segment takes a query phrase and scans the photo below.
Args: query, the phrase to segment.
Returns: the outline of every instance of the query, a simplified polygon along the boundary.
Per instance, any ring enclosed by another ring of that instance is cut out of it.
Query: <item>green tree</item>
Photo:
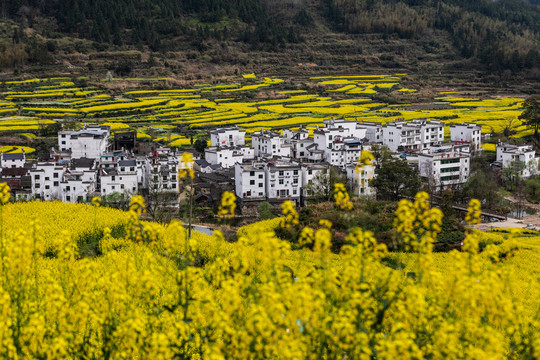
[[[306,186],[306,192],[309,197],[326,201],[330,201],[333,199],[334,183],[342,183],[347,184],[346,177],[339,173],[335,168],[331,166],[328,169],[322,170],[315,175],[312,180],[310,180]]]
[[[273,210],[273,207],[269,202],[265,201],[259,204],[258,209],[258,216],[259,220],[265,220],[274,218],[276,216]]]
[[[203,139],[198,139],[194,142],[194,146],[193,144],[195,150],[200,153],[203,154],[205,150],[207,147],[207,141]]]
[[[374,171],[376,175],[370,184],[376,189],[377,199],[380,200],[386,200],[397,201],[400,197],[409,196],[414,196],[420,188],[421,184],[418,170],[410,167],[406,161],[391,159],[382,162],[379,168]]]
[[[491,169],[480,169],[473,173],[462,187],[461,191],[462,199],[478,198],[485,208],[490,209],[495,205],[499,203],[501,199],[501,196],[499,192],[499,186]]]
[[[522,113],[519,117],[519,119],[525,120],[525,124],[534,128],[535,131],[534,136],[538,138],[538,130],[540,126],[540,95],[533,95],[525,100],[523,104],[524,111]]]

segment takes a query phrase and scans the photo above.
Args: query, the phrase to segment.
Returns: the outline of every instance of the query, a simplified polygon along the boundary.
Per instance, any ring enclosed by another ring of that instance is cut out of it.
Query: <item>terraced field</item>
[[[408,120],[418,118],[441,120],[447,123],[475,122],[483,125],[483,132],[501,133],[511,121],[517,137],[531,133],[517,118],[521,112],[522,97],[509,97],[477,98],[462,95],[458,92],[441,91],[433,100],[419,102],[418,89],[410,89],[401,85],[407,74],[334,76],[319,76],[308,79],[310,86],[300,85],[292,79],[282,79],[270,77],[259,78],[256,74],[246,74],[229,83],[197,84],[188,88],[172,87],[166,78],[143,79],[133,78],[94,82],[84,87],[77,87],[75,83],[87,79],[55,78],[8,81],[1,84],[0,111],[0,133],[20,136],[27,139],[38,137],[43,128],[60,122],[82,127],[82,123],[105,123],[115,129],[138,129],[138,138],[157,141],[178,147],[191,144],[185,133],[186,128],[201,132],[208,128],[236,125],[245,129],[248,134],[261,129],[276,129],[306,127],[312,130],[325,119],[336,117],[385,123],[395,118]],[[380,94],[396,100],[396,104],[377,101]],[[143,84],[139,87],[118,87],[112,86],[120,82],[124,84]],[[21,151],[20,147],[11,151]]]

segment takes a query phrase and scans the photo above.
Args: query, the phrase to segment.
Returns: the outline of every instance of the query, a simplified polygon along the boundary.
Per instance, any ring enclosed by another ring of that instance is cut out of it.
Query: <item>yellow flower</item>
[[[475,199],[471,199],[469,203],[468,211],[465,217],[465,221],[470,225],[480,224],[481,222],[481,205],[479,200]]]
[[[9,202],[10,196],[11,196],[10,192],[10,188],[8,184],[4,182],[5,183],[0,183],[0,204],[3,205]]]
[[[295,207],[294,203],[288,200],[287,200],[282,203],[281,208],[282,206],[282,212],[283,216],[281,219],[280,227],[284,228],[288,228],[287,229],[291,228],[292,225],[298,225],[299,223],[299,216],[295,208]]]
[[[363,167],[365,166],[369,166],[373,165],[372,161],[374,158],[374,156],[370,151],[366,150],[361,150],[361,155],[358,160],[356,168],[356,172],[360,172]]]
[[[234,193],[227,191],[225,191],[222,196],[221,200],[221,204],[219,207],[218,212],[218,216],[223,217],[234,217],[235,213],[236,205],[236,197]]]
[[[334,186],[334,196],[335,202],[338,207],[343,210],[351,210],[353,209],[353,205],[350,199],[350,197],[343,183],[335,183]]]
[[[91,202],[94,206],[99,207],[101,204],[101,198],[96,196],[92,198]]]
[[[180,179],[189,177],[189,178],[193,179],[194,177],[194,162],[192,153],[184,152],[181,157],[178,175]]]

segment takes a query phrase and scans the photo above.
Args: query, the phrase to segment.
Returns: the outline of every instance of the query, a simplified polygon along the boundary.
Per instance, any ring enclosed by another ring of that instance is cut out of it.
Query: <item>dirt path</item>
[[[492,228],[524,228],[531,225],[537,228],[537,230],[540,230],[540,204],[536,204],[523,200],[523,207],[531,208],[536,210],[538,214],[529,215],[525,215],[522,219],[510,218],[504,221],[485,223],[480,224],[474,227],[480,230],[488,230]],[[517,200],[511,196],[507,196],[506,199],[512,202],[517,202]]]

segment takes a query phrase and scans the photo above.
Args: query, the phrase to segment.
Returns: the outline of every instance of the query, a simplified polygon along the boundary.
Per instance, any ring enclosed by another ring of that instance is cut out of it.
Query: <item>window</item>
[[[176,185],[174,182],[172,185],[172,189],[176,189]]]
[[[271,148],[276,149],[276,145],[275,144],[271,146],[273,147]]]
[[[255,171],[250,171],[250,176],[255,176]]]
[[[53,186],[57,187],[58,185],[59,187],[59,182],[58,181],[54,181],[53,184]]]
[[[255,185],[255,180],[250,180],[250,185]]]
[[[124,189],[125,188],[124,184],[121,184],[121,189]]]
[[[310,168],[308,171],[309,176],[310,175],[312,175],[312,171]]]
[[[115,186],[112,186],[112,190],[115,190]]]
[[[66,200],[69,201],[71,200],[71,197],[70,196],[66,196]]]
[[[263,183],[259,183],[258,186],[260,188],[264,187],[263,186]]]
[[[293,189],[293,195],[296,195],[297,193],[297,189]]]
[[[284,176],[284,171],[279,171],[279,176]]]
[[[134,167],[130,167],[130,171],[132,172],[136,170],[135,169]],[[174,170],[173,169],[173,171],[174,171]]]
[[[282,185],[284,184],[284,180],[283,179],[279,179],[279,184]]]
[[[329,140],[332,140],[332,135],[329,135]]]
[[[261,192],[259,192],[259,196],[263,196],[263,193]]]
[[[298,184],[298,178],[294,178],[293,180],[293,184]]]
[[[64,141],[62,141],[61,144],[64,145],[67,143]]]
[[[67,186],[66,189],[66,191],[70,191],[70,186]]]
[[[38,183],[36,183],[35,186],[35,188],[40,188],[40,184]]]
[[[49,189],[50,188],[49,185],[45,185],[45,189]]]
[[[45,177],[45,180],[48,181],[51,179],[49,177]]]
[[[294,170],[293,173],[293,175],[298,175],[298,170]]]
[[[115,181],[115,176],[112,176],[112,181]]]
[[[53,173],[53,178],[58,178],[59,176],[59,174],[57,173]]]
[[[258,178],[261,179],[263,178],[263,174],[259,174]]]

